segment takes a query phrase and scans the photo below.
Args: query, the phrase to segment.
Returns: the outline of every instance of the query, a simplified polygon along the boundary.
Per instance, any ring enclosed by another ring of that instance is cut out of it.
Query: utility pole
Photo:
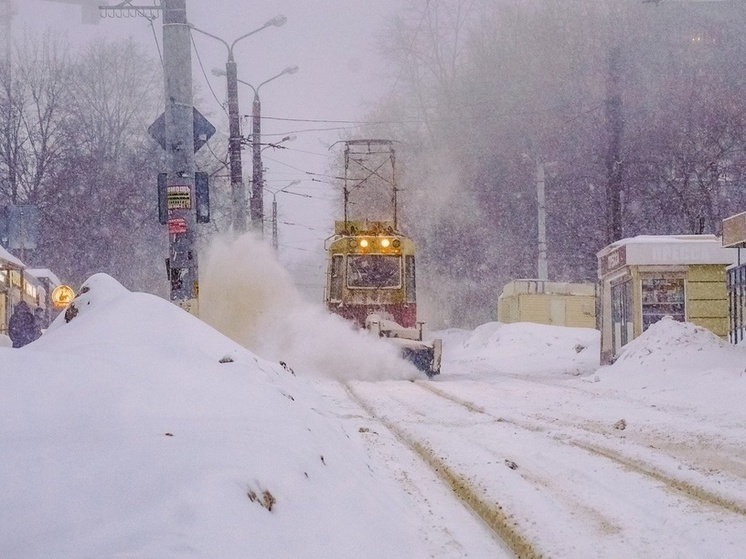
[[[232,49],[229,49],[229,57],[226,63],[227,91],[227,97],[229,121],[229,153],[233,219],[232,227],[235,235],[245,232],[247,228],[246,195],[246,190],[243,183],[243,176],[241,156],[242,140],[239,110],[237,65],[234,59]]]
[[[193,26],[191,29],[221,42],[228,49],[228,56],[225,72],[213,69],[213,75],[225,75],[227,79],[227,97],[229,124],[229,152],[231,187],[232,227],[235,234],[241,234],[246,232],[247,223],[246,208],[246,191],[243,181],[241,154],[243,138],[241,134],[238,91],[237,65],[235,61],[233,50],[237,43],[271,26],[279,27],[285,24],[288,19],[283,15],[278,15],[268,21],[262,26],[237,38],[230,44],[218,36]]]
[[[168,164],[166,183],[167,189],[169,252],[168,265],[170,284],[170,300],[193,314],[198,315],[198,268],[197,251],[194,243],[196,230],[194,163],[193,112],[191,62],[191,35],[186,13],[186,0],[162,0],[163,20],[163,58],[165,89],[165,141]]]
[[[608,139],[606,158],[607,178],[607,244],[621,239],[623,235],[622,216],[622,191],[623,175],[622,144],[624,125],[623,105],[621,93],[621,76],[622,54],[620,46],[613,46],[609,52],[606,109],[606,116]]]
[[[295,180],[284,187],[274,191],[267,189],[273,195],[272,204],[272,246],[276,253],[278,250],[278,225],[277,204],[276,195],[282,192],[310,198],[310,196],[301,193],[289,192],[286,190],[289,188],[300,183],[300,180]]]
[[[168,170],[165,174],[164,212],[167,216],[169,251],[167,262],[171,301],[193,314],[198,315],[198,264],[195,243],[197,216],[195,184],[194,153],[214,132],[214,128],[199,113],[197,131],[194,125],[195,119],[192,95],[191,54],[191,35],[186,13],[186,0],[161,0],[150,5],[132,5],[133,0],[122,0],[119,4],[97,6],[101,16],[115,18],[141,16],[153,21],[162,11],[163,19],[163,60],[165,91],[165,109],[161,126],[159,118],[148,130],[166,151]],[[50,1],[81,5],[85,22],[99,22],[92,17],[96,0],[48,0]]]
[[[5,148],[8,168],[8,178],[10,190],[11,204],[16,204],[18,183],[17,164],[18,153],[14,146],[11,131],[14,119],[13,79],[12,64],[12,19],[15,14],[15,7],[12,0],[3,0],[3,19],[2,24],[5,34],[5,57],[2,77],[7,100],[7,109],[5,131],[6,144]]]
[[[237,80],[253,89],[254,95],[252,109],[252,186],[250,202],[250,211],[252,227],[263,236],[264,207],[263,194],[264,187],[261,138],[261,103],[259,92],[262,86],[286,74],[294,74],[300,69],[295,65],[286,68],[276,75],[266,80],[255,87],[249,83],[242,80]]]
[[[250,201],[250,211],[252,227],[263,236],[263,222],[264,216],[263,207],[264,203],[263,198],[263,166],[261,154],[261,102],[257,91],[255,88],[252,109],[252,185]]]
[[[546,209],[545,186],[545,165],[540,159],[537,164],[537,175],[536,180],[537,184],[538,218],[538,279],[543,280],[548,280],[547,242],[546,229]]]

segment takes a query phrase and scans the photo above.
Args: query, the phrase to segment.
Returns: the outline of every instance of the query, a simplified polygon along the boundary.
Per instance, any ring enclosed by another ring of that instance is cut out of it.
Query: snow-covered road
[[[21,349],[0,349],[0,557],[31,559],[97,557],[262,557],[318,559],[434,559],[532,557],[563,559],[732,559],[746,556],[746,347],[730,345],[696,325],[662,320],[626,346],[613,366],[599,367],[598,331],[531,324],[485,324],[472,331],[444,331],[443,374],[427,381],[380,341],[317,312],[290,314],[287,327],[277,324],[259,356],[177,307],[152,295],[129,292],[111,277],[97,273],[74,300],[78,315],[67,323],[62,315],[41,338]]]
[[[318,382],[318,387],[338,410],[350,437],[358,439],[376,463],[388,464],[389,474],[409,496],[420,514],[433,557],[643,557],[668,558],[739,557],[746,548],[746,451],[742,418],[680,402],[653,403],[662,399],[641,397],[641,391],[620,390],[595,377],[570,377],[460,370],[457,360],[445,363],[443,375],[434,381]],[[443,490],[450,492],[453,506],[444,508]]]

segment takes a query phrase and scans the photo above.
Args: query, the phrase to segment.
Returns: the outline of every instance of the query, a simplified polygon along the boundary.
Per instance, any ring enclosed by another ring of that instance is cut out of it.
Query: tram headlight
[[[386,248],[388,248],[390,245],[390,241],[388,238],[384,238],[380,241],[381,247]]]
[[[364,239],[360,240],[359,244],[361,248],[366,248],[369,246],[369,242],[367,239]]]
[[[348,242],[348,246],[351,248],[355,248],[357,245],[357,241],[354,239],[350,239]]]
[[[395,248],[399,248],[401,244],[400,240],[398,239],[394,239],[392,243],[393,247]]]

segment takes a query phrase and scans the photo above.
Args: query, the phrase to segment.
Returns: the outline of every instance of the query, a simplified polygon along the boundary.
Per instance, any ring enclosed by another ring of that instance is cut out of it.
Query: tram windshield
[[[397,255],[349,255],[347,261],[347,287],[352,288],[397,288],[401,286],[401,257]]]

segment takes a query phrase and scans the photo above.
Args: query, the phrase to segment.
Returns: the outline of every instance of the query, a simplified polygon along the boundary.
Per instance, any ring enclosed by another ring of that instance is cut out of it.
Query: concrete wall
[[[543,282],[536,280],[517,280],[506,285],[502,294],[498,299],[497,319],[504,323],[527,322],[563,326],[595,328],[596,324],[595,313],[595,284],[576,284],[553,282]]]

